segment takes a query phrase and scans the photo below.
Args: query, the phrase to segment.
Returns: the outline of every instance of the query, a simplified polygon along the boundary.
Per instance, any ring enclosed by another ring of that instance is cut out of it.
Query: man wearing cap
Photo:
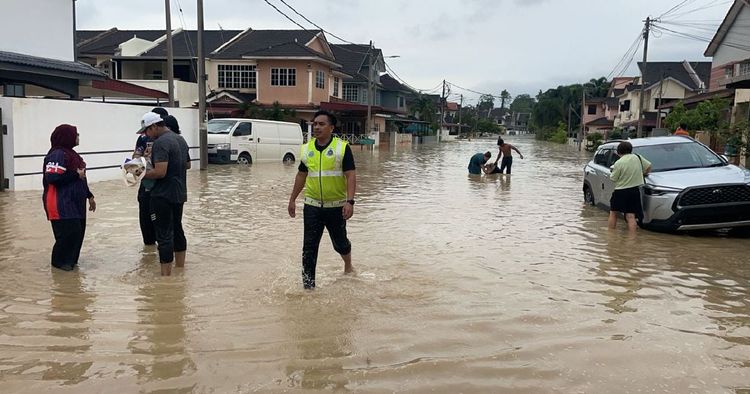
[[[137,197],[139,205],[139,222],[144,245],[154,245],[156,241],[154,226],[151,220],[150,203],[150,193],[155,181],[148,179],[143,179],[140,184]],[[143,157],[151,164],[151,149],[153,142],[147,135],[141,134],[137,139],[132,159]],[[157,114],[163,119],[169,116],[167,111],[163,108],[159,107],[154,107],[151,112]]]
[[[178,135],[167,128],[163,119],[157,113],[149,112],[144,115],[141,122],[141,128],[137,133],[146,135],[154,141],[151,153],[153,168],[146,172],[145,179],[154,179],[155,183],[151,190],[150,206],[151,210],[151,220],[153,221],[161,266],[161,276],[170,276],[173,260],[176,267],[184,267],[187,245],[182,225],[183,206],[187,199],[186,180],[186,165],[188,161],[180,144]]]
[[[302,275],[304,289],[311,289],[315,287],[315,275],[319,246],[324,228],[328,230],[335,251],[340,254],[344,262],[344,274],[353,273],[351,258],[351,244],[347,237],[346,221],[352,217],[355,203],[356,175],[353,155],[350,148],[346,142],[332,135],[337,119],[327,111],[319,111],[314,115],[313,128],[314,138],[301,147],[301,160],[288,205],[288,213],[293,219],[296,215],[296,199],[305,188],[304,209],[303,271]]]

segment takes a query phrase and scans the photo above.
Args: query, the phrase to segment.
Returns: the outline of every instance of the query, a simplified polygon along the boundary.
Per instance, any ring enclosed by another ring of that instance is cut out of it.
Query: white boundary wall
[[[3,136],[5,174],[2,177],[10,179],[10,190],[33,190],[42,188],[41,174],[43,163],[43,159],[50,147],[50,136],[56,126],[65,123],[77,126],[80,137],[80,144],[76,149],[87,163],[87,176],[90,183],[121,178],[119,166],[132,154],[137,138],[136,132],[139,128],[141,116],[153,108],[144,106],[60,100],[0,97],[0,108],[2,108],[2,124],[7,126],[8,134]],[[198,115],[196,109],[182,108],[167,108],[170,114],[178,119],[183,136],[190,147],[190,155],[193,160],[199,159]],[[199,165],[193,165],[193,169],[197,169]]]

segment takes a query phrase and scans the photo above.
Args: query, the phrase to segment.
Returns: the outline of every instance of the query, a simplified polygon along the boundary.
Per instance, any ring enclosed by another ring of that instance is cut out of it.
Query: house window
[[[356,121],[346,121],[348,122],[343,122],[342,127],[341,129],[344,134],[361,134],[362,130],[362,127],[360,122]]]
[[[343,89],[343,99],[347,101],[354,102],[359,102],[359,89],[358,85],[354,84],[344,84]]]
[[[325,87],[325,74],[323,71],[317,70],[316,73],[316,88],[324,89]]]
[[[296,86],[296,68],[271,68],[271,86]]]
[[[625,100],[621,103],[620,108],[620,110],[621,112],[630,111],[630,100]]]
[[[588,105],[588,115],[596,115],[597,111],[597,109],[596,105]]]
[[[339,97],[339,79],[338,77],[334,77],[333,95],[335,97]]]
[[[728,66],[724,68],[724,76],[725,78],[729,78],[733,77],[734,66]]]
[[[256,65],[218,65],[218,84],[219,88],[236,89],[255,89],[257,84]]]
[[[3,87],[3,96],[10,97],[25,97],[25,84],[5,84]]]
[[[398,108],[404,108],[406,106],[405,103],[405,98],[401,96],[399,96],[398,99]]]
[[[738,75],[746,75],[750,74],[750,62],[744,62],[746,63],[741,63],[739,66],[739,70]]]

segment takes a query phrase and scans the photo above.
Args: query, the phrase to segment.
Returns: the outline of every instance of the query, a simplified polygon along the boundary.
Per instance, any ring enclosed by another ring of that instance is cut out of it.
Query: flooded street
[[[342,276],[343,264],[325,234],[321,244],[316,291],[304,292],[301,283],[302,218],[289,219],[286,208],[296,165],[211,166],[208,172],[191,172],[184,221],[188,244],[187,267],[170,278],[160,278],[157,250],[141,245],[135,190],[118,181],[91,184],[99,209],[90,217],[79,270],[69,273],[51,269],[48,260],[54,237],[43,211],[39,192],[0,193],[0,392],[208,392],[360,391],[365,392],[585,392],[750,393],[750,240],[714,235],[667,235],[642,231],[630,238],[622,225],[616,233],[607,231],[607,212],[582,205],[582,169],[591,154],[566,146],[537,142],[531,138],[509,137],[524,154],[526,160],[515,159],[512,178],[497,175],[469,178],[466,167],[472,153],[497,150],[492,139],[376,152],[354,150],[358,175],[357,205],[348,226],[357,276]]]

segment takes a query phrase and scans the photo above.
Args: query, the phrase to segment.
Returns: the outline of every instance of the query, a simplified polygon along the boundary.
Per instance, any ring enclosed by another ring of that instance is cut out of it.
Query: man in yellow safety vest
[[[319,111],[314,115],[313,126],[313,138],[301,147],[300,163],[288,205],[288,213],[292,218],[296,217],[296,199],[305,188],[303,216],[304,220],[303,261],[303,285],[305,289],[315,288],[315,273],[319,247],[324,228],[328,230],[335,251],[341,255],[344,262],[344,274],[353,273],[351,258],[351,244],[347,237],[346,228],[346,221],[352,217],[355,203],[356,177],[355,165],[351,148],[344,140],[332,136],[336,123],[336,117],[326,111]]]

